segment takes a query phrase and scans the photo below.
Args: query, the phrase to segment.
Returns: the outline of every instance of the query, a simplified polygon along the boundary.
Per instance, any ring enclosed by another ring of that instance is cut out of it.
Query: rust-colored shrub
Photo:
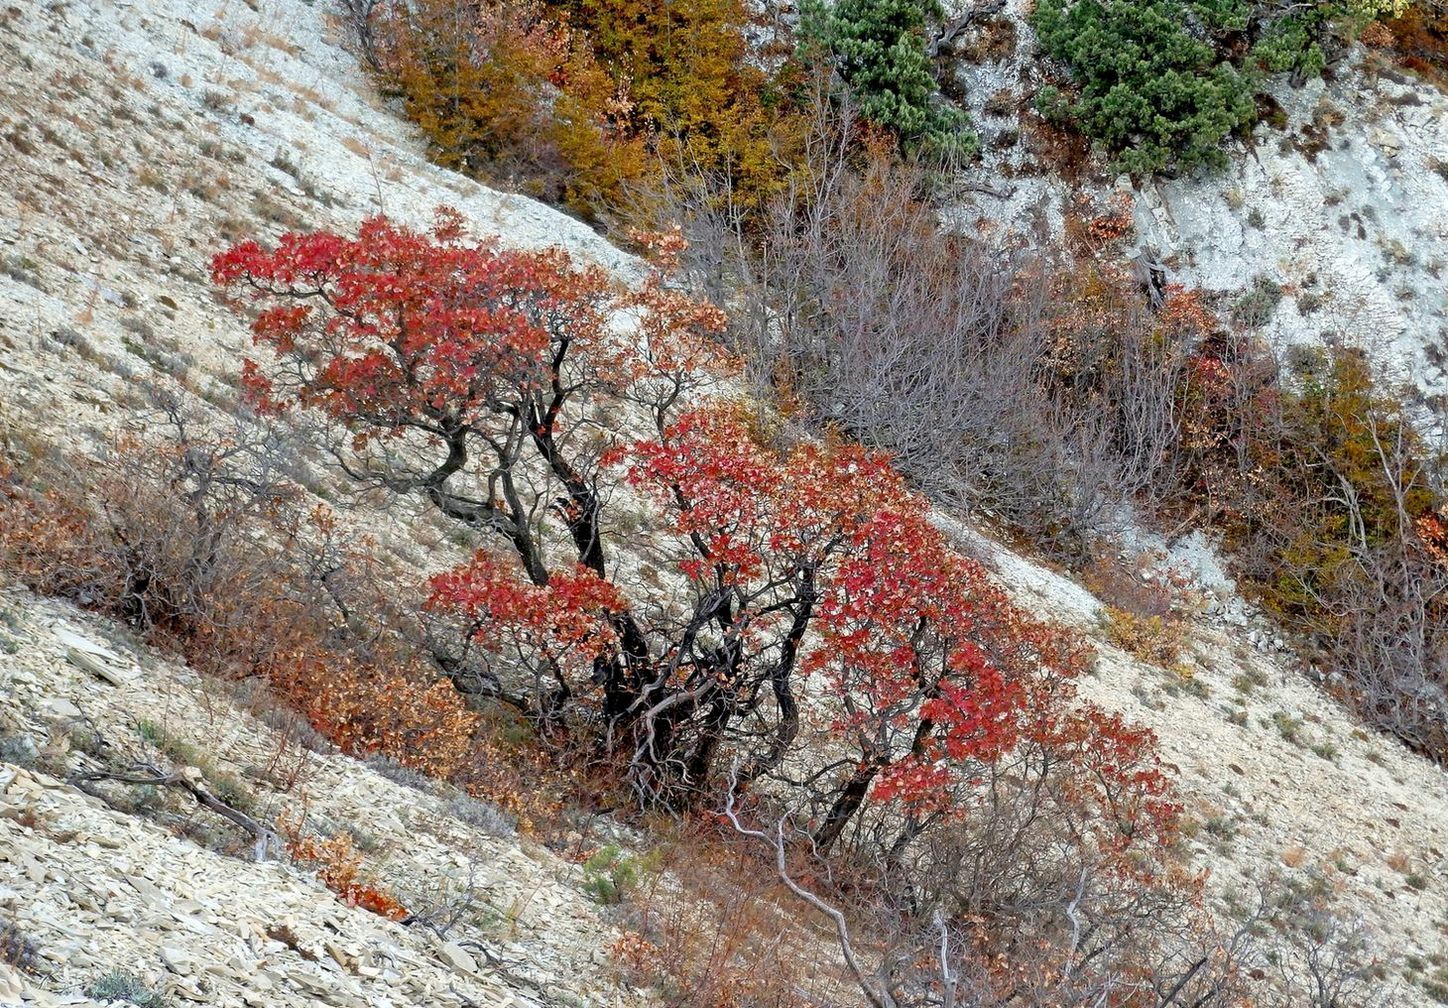
[[[1371,35],[1364,31],[1364,40],[1386,50],[1404,67],[1441,86],[1448,84],[1448,5],[1441,0],[1419,0],[1410,5],[1399,17],[1371,25],[1376,31]]]
[[[1171,614],[1175,606],[1174,582],[1151,575],[1145,568],[1144,556],[1133,562],[1109,549],[1103,549],[1081,570],[1081,578],[1086,587],[1097,597],[1112,606],[1138,616],[1166,616]]]
[[[390,920],[401,920],[409,915],[407,908],[391,893],[367,880],[362,871],[362,856],[355,851],[351,837],[342,832],[325,839],[303,834],[304,815],[290,816],[284,812],[278,816],[277,825],[282,834],[289,857],[297,863],[315,870],[318,878],[346,904],[364,909]]]
[[[559,204],[589,218],[616,220],[621,212],[648,213],[643,191],[657,186],[665,165],[725,177],[739,205],[754,206],[787,177],[793,147],[799,144],[798,116],[769,77],[750,60],[745,34],[749,19],[740,0],[610,0],[603,2],[520,0],[422,0],[416,3],[379,2],[367,18],[369,53],[382,84],[404,96],[408,114],[425,132],[440,163]]]
[[[1185,634],[1181,621],[1169,615],[1144,615],[1108,606],[1106,612],[1106,633],[1112,643],[1138,658],[1164,667],[1173,665],[1179,658]]]

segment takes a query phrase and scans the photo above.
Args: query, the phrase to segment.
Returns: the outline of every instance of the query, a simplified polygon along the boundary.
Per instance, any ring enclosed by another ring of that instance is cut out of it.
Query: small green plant
[[[1250,287],[1235,303],[1231,311],[1233,321],[1243,328],[1256,329],[1266,324],[1271,318],[1281,300],[1283,292],[1280,285],[1264,276],[1257,276]]]
[[[1230,839],[1236,835],[1236,828],[1232,817],[1225,815],[1209,817],[1203,824],[1206,831],[1212,835],[1224,839]]]
[[[1267,686],[1268,678],[1255,668],[1249,668],[1235,676],[1232,681],[1234,689],[1244,696],[1250,696],[1257,688]]]
[[[1210,816],[1202,822],[1202,829],[1210,838],[1212,845],[1219,854],[1228,851],[1231,847],[1238,834],[1238,822],[1232,815],[1224,813]]]
[[[163,1008],[167,1003],[165,997],[146,986],[136,975],[120,970],[114,970],[99,978],[86,988],[85,992],[88,997],[98,1001],[124,1001],[142,1008]]]
[[[1272,723],[1276,728],[1279,734],[1284,740],[1297,745],[1302,745],[1301,734],[1303,722],[1300,718],[1296,718],[1284,712],[1277,712],[1272,715]]]
[[[0,260],[0,272],[12,279],[38,289],[44,289],[42,283],[37,276],[38,264],[28,256],[20,255],[12,255]]]
[[[85,725],[76,725],[69,730],[68,735],[71,749],[97,759],[104,759],[107,746],[102,735],[92,727]]]
[[[1168,677],[1161,687],[1168,696],[1176,696],[1182,693],[1204,701],[1211,697],[1211,687],[1190,668],[1182,665],[1178,665],[1168,669]]]
[[[37,754],[37,747],[29,736],[21,734],[12,735],[0,733],[0,763],[7,763],[28,768],[35,765]]]
[[[646,877],[657,872],[659,859],[656,853],[637,857],[624,853],[617,845],[609,844],[599,849],[584,864],[584,890],[598,902],[607,905],[617,905]]]

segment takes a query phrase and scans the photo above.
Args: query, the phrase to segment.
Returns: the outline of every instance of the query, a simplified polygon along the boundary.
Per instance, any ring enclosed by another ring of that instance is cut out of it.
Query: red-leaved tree
[[[988,769],[1027,745],[1079,770],[1073,788],[1098,790],[1113,834],[1124,842],[1171,817],[1150,740],[1075,700],[1068,685],[1085,655],[1069,637],[1026,616],[950,545],[885,457],[849,443],[794,438],[739,404],[705,405],[700,389],[732,365],[711,339],[724,322],[718,310],[668,287],[675,238],[657,242],[663,261],[637,289],[624,288],[559,251],[521,252],[464,241],[457,215],[444,213],[430,235],[374,218],[353,239],[327,233],[285,236],[273,251],[248,242],[216,257],[217,284],[260,305],[252,331],[268,357],[245,365],[254,401],[270,409],[311,408],[332,422],[330,447],[346,473],[363,485],[421,497],[487,539],[469,563],[429,580],[427,610],[453,636],[443,666],[458,682],[467,675],[526,710],[546,736],[579,739],[624,765],[626,777],[643,800],[680,808],[768,776],[791,782],[811,796],[813,841],[826,850],[869,815],[899,849],[952,816]],[[632,494],[651,505],[659,520],[624,529],[636,507],[606,507]]]

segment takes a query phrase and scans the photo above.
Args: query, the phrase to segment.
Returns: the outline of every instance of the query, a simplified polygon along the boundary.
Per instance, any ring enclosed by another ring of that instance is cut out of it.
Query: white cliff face
[[[1272,90],[1285,115],[1285,125],[1257,124],[1248,142],[1229,145],[1229,166],[1170,180],[1090,177],[1069,185],[1050,170],[1052,161],[1032,149],[1030,98],[1043,76],[1024,0],[1009,0],[999,18],[968,29],[955,50],[980,61],[960,64],[955,71],[982,136],[983,162],[966,173],[953,216],[959,225],[1039,243],[1044,238],[1061,239],[1067,212],[1103,213],[1117,197],[1130,198],[1135,226],[1134,247],[1166,265],[1166,280],[1220,295],[1215,304],[1226,317],[1254,287],[1281,290],[1255,302],[1261,331],[1281,354],[1298,345],[1338,341],[1367,350],[1385,382],[1408,384],[1429,409],[1429,426],[1439,426],[1448,412],[1448,96],[1360,47],[1331,76],[1295,89],[1282,82]],[[1012,35],[1015,45],[991,45],[990,39]]]
[[[1265,320],[1263,332],[1278,350],[1335,340],[1367,350],[1385,381],[1410,383],[1442,417],[1448,406],[1448,359],[1448,175],[1448,96],[1396,72],[1377,69],[1377,58],[1359,55],[1334,80],[1276,92],[1289,118],[1285,129],[1257,126],[1251,149],[1233,157],[1230,168],[1203,177],[1144,185],[1137,193],[1135,218],[1140,242],[1155,248],[1180,283],[1226,294],[1228,306],[1262,279],[1280,286],[1282,296]]]

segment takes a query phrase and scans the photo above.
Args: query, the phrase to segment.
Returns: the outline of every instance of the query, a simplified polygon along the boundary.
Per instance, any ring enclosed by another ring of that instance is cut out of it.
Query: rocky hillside
[[[515,835],[506,821],[448,790],[306,746],[296,726],[262,721],[251,704],[129,640],[115,625],[11,587],[0,599],[0,903],[34,947],[38,969],[27,975],[0,964],[0,1004],[87,1004],[105,995],[98,980],[119,970],[179,1004],[624,1006],[654,1002],[658,994],[633,988],[607,954],[619,927],[587,892],[577,862]],[[218,242],[297,228],[348,227],[377,210],[416,223],[444,202],[507,245],[559,244],[623,276],[637,264],[572,218],[431,166],[417,139],[372,92],[318,0],[198,5],[182,0],[59,0],[0,11],[0,332],[0,438],[10,450],[39,456],[106,439],[125,425],[135,382],[153,374],[184,376],[221,409],[234,401],[243,326],[214,299],[205,271]],[[1085,691],[1157,731],[1188,796],[1193,864],[1211,871],[1215,899],[1250,904],[1254,880],[1278,870],[1364,927],[1371,955],[1382,958],[1384,1003],[1428,1006],[1448,988],[1448,779],[1442,770],[1363,729],[1301,672],[1272,631],[1242,604],[1205,539],[1195,534],[1171,551],[1146,536],[1129,551],[1128,567],[1149,553],[1144,576],[1180,573],[1193,598],[1183,662],[1171,669],[1137,660],[1109,642],[1102,603],[1081,585],[965,528],[955,530],[1034,611],[1097,637],[1102,658]],[[1292,130],[1270,136],[1225,177],[1175,181],[1134,195],[1139,233],[1176,276],[1209,288],[1238,289],[1262,275],[1281,287],[1269,324],[1288,343],[1334,328],[1346,338],[1384,342],[1385,357],[1435,393],[1446,296],[1439,277],[1448,179],[1421,166],[1448,159],[1448,120],[1442,95],[1380,75],[1370,84],[1333,83],[1287,97]],[[345,905],[305,869],[225,847],[227,823],[154,786],[130,814],[56,778],[61,768],[85,770],[109,748],[135,757],[166,749],[208,786],[244,785],[258,823],[298,810],[353,834],[381,879],[419,906],[469,901],[469,912],[445,937]],[[1022,177],[980,212],[1003,218],[1032,206],[1060,207],[1065,190]],[[367,518],[389,549],[424,566],[435,548],[379,515]],[[1317,122],[1324,141],[1309,151],[1299,139]]]
[[[1061,238],[1065,216],[1083,205],[1105,209],[1120,199],[1128,203],[1136,227],[1132,255],[1159,267],[1166,281],[1220,295],[1223,314],[1254,312],[1264,335],[1283,353],[1293,346],[1339,342],[1367,350],[1388,380],[1410,384],[1441,419],[1448,382],[1444,353],[1448,334],[1448,287],[1443,280],[1448,233],[1448,98],[1440,89],[1398,69],[1379,52],[1359,48],[1329,76],[1295,88],[1281,81],[1272,90],[1281,120],[1255,125],[1247,144],[1233,143],[1227,168],[1135,182],[1127,176],[1066,181],[1050,170],[1020,110],[1027,107],[1043,72],[1029,45],[1028,2],[1010,0],[999,15],[975,22],[954,44],[975,61],[961,65],[961,84],[982,126],[984,161],[972,174],[958,211],[962,221],[997,233],[1003,228],[1038,241]]]
[[[0,903],[36,950],[38,978],[0,965],[0,1004],[59,1005],[104,1000],[96,982],[119,971],[178,1003],[236,1006],[319,1005],[627,1005],[643,998],[620,982],[605,952],[618,930],[583,890],[583,868],[536,844],[518,839],[508,818],[468,797],[428,787],[427,778],[306,748],[307,738],[282,719],[269,726],[195,674],[134,646],[103,621],[21,594],[7,593],[2,603],[5,768],[0,771],[0,855],[7,867]],[[44,772],[58,766],[99,767],[102,755],[143,760],[157,745],[191,763],[197,782],[243,802],[260,822],[289,811],[349,832],[399,894],[457,924],[438,932],[400,925],[338,900],[315,876],[274,857],[257,863],[247,848],[230,857],[214,851],[229,823],[199,809],[191,813],[155,786],[128,795],[136,803],[129,814]],[[192,822],[185,836],[173,832],[176,821]]]

